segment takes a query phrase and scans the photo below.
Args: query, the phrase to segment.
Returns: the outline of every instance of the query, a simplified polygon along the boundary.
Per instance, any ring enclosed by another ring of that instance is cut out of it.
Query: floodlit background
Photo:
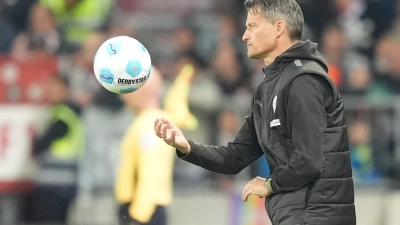
[[[44,130],[49,114],[43,90],[45,80],[60,71],[71,83],[70,97],[83,108],[82,119],[85,125],[85,153],[79,171],[79,192],[69,210],[69,224],[107,225],[116,224],[116,207],[113,190],[116,169],[119,157],[119,142],[130,121],[134,119],[116,95],[108,93],[95,81],[92,69],[92,61],[96,50],[106,38],[121,35],[134,37],[144,44],[150,52],[154,66],[158,67],[164,76],[166,90],[182,65],[189,62],[198,68],[190,91],[189,108],[201,123],[196,131],[184,131],[191,140],[206,144],[225,144],[234,137],[249,109],[252,92],[262,79],[263,62],[247,59],[245,45],[241,40],[245,23],[245,14],[242,0],[82,0],[69,11],[63,11],[59,4],[73,4],[75,0],[5,0],[0,0],[0,225],[26,224],[28,198],[34,187],[33,177],[37,168],[35,156],[32,152],[32,137]],[[357,221],[361,225],[400,225],[400,3],[395,0],[297,0],[304,12],[306,22],[303,39],[319,42],[319,49],[329,65],[329,74],[342,93],[345,104],[356,190]],[[262,199],[252,198],[245,204],[240,201],[241,190],[248,181],[256,176],[268,177],[269,172],[264,159],[260,159],[236,176],[227,176],[211,173],[180,160],[175,160],[174,183],[174,201],[168,209],[170,225],[263,225],[268,224]]]

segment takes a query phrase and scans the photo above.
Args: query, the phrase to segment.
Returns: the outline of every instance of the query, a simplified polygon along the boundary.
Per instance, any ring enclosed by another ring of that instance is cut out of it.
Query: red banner
[[[18,61],[6,56],[0,56],[0,103],[42,103],[44,99],[43,85],[47,77],[54,75],[58,69],[58,61],[56,57],[50,57],[34,59],[27,61]]]

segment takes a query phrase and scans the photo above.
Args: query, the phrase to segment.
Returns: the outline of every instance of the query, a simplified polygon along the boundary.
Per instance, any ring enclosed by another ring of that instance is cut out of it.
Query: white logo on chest
[[[270,126],[271,128],[274,127],[282,125],[281,124],[279,119],[275,119],[270,122]]]
[[[275,96],[273,100],[272,107],[273,107],[273,111],[275,114],[277,103],[277,96]]]

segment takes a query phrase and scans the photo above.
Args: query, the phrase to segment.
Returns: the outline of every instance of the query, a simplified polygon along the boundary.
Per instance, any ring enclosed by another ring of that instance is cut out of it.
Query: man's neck
[[[281,44],[278,44],[274,51],[269,54],[265,59],[264,57],[264,62],[266,66],[267,66],[274,62],[275,59],[283,53],[294,45],[300,41],[298,40],[294,40],[296,41],[288,41]]]

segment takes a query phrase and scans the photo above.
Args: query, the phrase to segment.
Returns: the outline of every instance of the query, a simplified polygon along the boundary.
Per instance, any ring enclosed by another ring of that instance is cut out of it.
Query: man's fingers
[[[160,118],[160,119],[162,123],[162,124],[167,126],[167,128],[172,128],[173,126],[169,120],[163,117]]]
[[[252,194],[250,190],[251,189],[247,189],[244,193],[242,199],[243,197],[242,201],[244,202],[247,202],[248,196]]]
[[[158,122],[155,122],[155,132],[158,137],[162,138],[161,135],[161,130],[162,124],[159,120]]]
[[[169,140],[169,143],[174,144],[175,143],[175,139],[176,135],[175,131],[171,131],[171,132],[170,136],[168,140]]]
[[[243,190],[242,193],[241,199],[242,197],[242,203],[244,200],[244,195],[247,190],[247,185],[246,185]]]
[[[158,128],[161,121],[160,118],[158,118],[154,120],[154,130],[157,131],[157,126]]]
[[[161,126],[161,136],[160,137],[165,140],[167,137],[167,125],[163,124]]]
[[[242,202],[245,202],[245,196],[247,192],[249,189],[248,185],[246,185],[243,190],[242,195]]]
[[[176,146],[176,142],[175,144],[177,132],[175,129],[175,126],[171,123],[165,118],[159,118],[154,121],[154,126],[155,132],[157,136],[165,141],[168,145],[172,146]]]
[[[165,118],[157,118],[159,119],[155,119],[154,124],[154,128],[156,135],[164,140],[170,139],[171,136],[168,134],[168,130],[173,128],[173,124],[172,124]]]

